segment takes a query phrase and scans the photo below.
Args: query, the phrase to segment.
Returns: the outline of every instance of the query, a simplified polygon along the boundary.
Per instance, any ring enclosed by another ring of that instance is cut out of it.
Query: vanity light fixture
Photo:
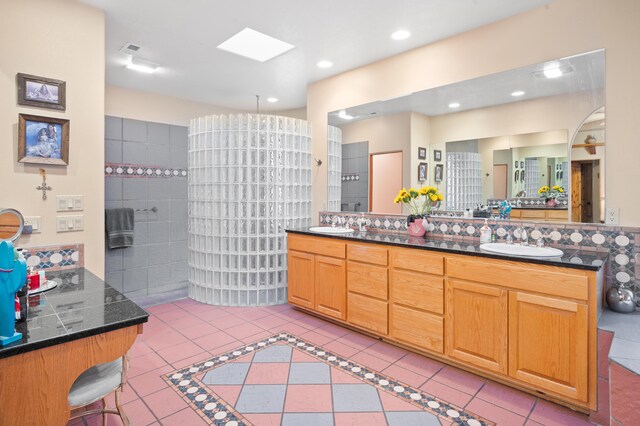
[[[458,108],[460,107],[460,103],[456,102],[453,102],[449,104],[448,107],[452,109]]]
[[[317,63],[317,64],[318,67],[323,68],[329,68],[333,66],[333,63],[330,61],[326,60],[322,60]]]
[[[138,58],[132,57],[130,61],[126,64],[126,68],[129,69],[144,73],[151,74],[157,71],[160,65],[147,61]]]
[[[275,38],[249,28],[244,29],[225,41],[218,45],[217,48],[231,53],[261,62],[265,62],[278,56],[294,48],[295,46]]]
[[[519,97],[524,95],[525,93],[524,91],[520,90],[510,93],[512,94],[510,95],[513,97]]]
[[[267,97],[267,102],[271,103],[275,103],[279,101],[279,99],[275,97],[269,97],[268,99]]]
[[[404,40],[410,37],[411,33],[409,31],[403,30],[397,30],[391,34],[391,38],[394,40]]]

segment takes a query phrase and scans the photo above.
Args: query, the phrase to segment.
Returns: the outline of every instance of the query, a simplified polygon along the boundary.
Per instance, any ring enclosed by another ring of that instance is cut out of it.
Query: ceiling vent
[[[118,50],[121,52],[130,55],[134,55],[138,53],[141,48],[142,47],[133,43],[127,43]]]

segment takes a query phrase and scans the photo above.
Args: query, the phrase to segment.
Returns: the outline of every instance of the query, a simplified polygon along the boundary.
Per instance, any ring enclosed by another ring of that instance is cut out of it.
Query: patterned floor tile
[[[331,376],[328,364],[315,362],[315,363],[308,362],[306,363],[292,363],[290,367],[289,384],[328,384],[331,380]]]
[[[244,385],[235,408],[241,413],[279,413],[283,412],[285,397],[287,385]]]
[[[285,413],[282,418],[282,426],[332,426],[334,425],[332,413]]]
[[[333,386],[334,411],[339,412],[371,412],[382,411],[382,406],[376,388],[368,384],[337,384]]]
[[[389,426],[440,426],[440,422],[436,416],[430,413],[417,411],[407,411],[405,412],[386,412],[385,415]]]

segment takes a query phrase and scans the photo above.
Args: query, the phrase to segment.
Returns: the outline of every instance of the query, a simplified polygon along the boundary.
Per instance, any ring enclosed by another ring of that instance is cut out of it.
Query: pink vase
[[[423,225],[423,220],[425,219],[415,219],[409,226],[408,228],[408,232],[410,236],[417,237],[421,237],[425,235],[426,231],[425,227]]]
[[[557,202],[556,199],[552,198],[548,198],[550,199],[546,199],[546,207],[550,207],[552,208],[557,206]]]

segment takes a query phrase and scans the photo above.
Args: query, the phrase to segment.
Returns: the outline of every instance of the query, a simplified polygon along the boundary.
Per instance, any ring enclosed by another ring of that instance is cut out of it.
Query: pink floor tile
[[[387,392],[378,389],[378,393],[384,410],[387,411],[414,411],[419,410],[419,408],[411,404],[396,396],[392,395]]]
[[[182,317],[175,320],[171,322],[170,326],[177,331],[181,332],[186,329],[204,324],[208,324],[207,322],[190,314],[188,316]]]
[[[224,329],[226,333],[233,337],[237,339],[241,339],[249,336],[257,334],[264,331],[263,329],[252,324],[246,323],[234,326]]]
[[[610,403],[609,384],[608,380],[600,378],[598,379],[597,396],[598,400],[597,401],[598,406],[596,411],[591,413],[589,417],[590,421],[597,424],[608,424],[610,420]]]
[[[240,339],[243,343],[253,343],[259,340],[261,340],[272,336],[274,333],[267,331],[262,331],[258,333],[244,338]]]
[[[335,422],[335,426],[382,426],[387,425],[386,419],[383,413],[357,413],[334,413]]]
[[[133,401],[139,398],[138,394],[135,391],[129,384],[125,384],[123,391],[120,394],[120,400],[121,404],[125,404],[129,402]],[[115,407],[115,402],[114,393],[112,393],[106,397],[107,405],[109,407]]]
[[[289,321],[307,317],[310,316],[307,314],[302,312],[295,309],[290,309],[292,310],[284,311],[274,315],[287,319]]]
[[[282,414],[244,414],[243,416],[250,422],[255,425],[264,426],[280,426],[281,422]]]
[[[318,362],[318,359],[300,350],[293,350],[292,352],[292,356],[291,361],[294,362]]]
[[[254,308],[253,310],[248,310],[237,315],[238,316],[246,321],[252,322],[256,322],[260,319],[271,315],[271,312],[263,310],[258,308]]]
[[[218,328],[222,330],[228,329],[246,323],[243,319],[233,315],[229,315],[222,318],[217,318],[219,319],[212,321],[208,321],[213,325]]]
[[[269,330],[275,327],[279,327],[284,325],[288,323],[288,320],[274,315],[270,315],[262,318],[260,320],[255,322],[254,324],[266,330]]]
[[[363,381],[343,371],[333,367],[330,368],[331,376],[331,383],[339,383],[343,384],[346,383],[359,383],[357,384],[363,383]]]
[[[229,405],[234,406],[236,403],[242,389],[242,385],[210,385],[209,387],[221,398],[229,404]]]
[[[188,405],[178,394],[174,389],[168,388],[164,389],[149,395],[145,396],[144,401],[154,415],[159,419],[161,419],[177,412],[187,407]]]
[[[369,368],[379,372],[387,368],[390,364],[389,362],[381,359],[369,354],[364,352],[360,352],[352,357],[350,359]]]
[[[284,332],[299,336],[304,333],[308,332],[309,330],[301,326],[295,324],[289,323],[286,324],[281,326],[279,326],[275,327],[269,330],[275,333],[278,332]]]
[[[142,355],[145,355],[153,352],[153,349],[152,349],[141,340],[143,339],[138,339],[131,348],[128,353],[128,354],[131,360],[132,359]]]
[[[176,329],[177,331],[187,338],[191,340],[199,337],[214,333],[220,330],[216,327],[206,322],[202,322],[193,326],[181,328],[182,329]]]
[[[144,339],[144,342],[155,351],[174,346],[183,344],[189,341],[189,340],[181,334],[173,330],[167,331],[159,332]]]
[[[138,395],[142,397],[167,387],[168,386],[163,377],[165,374],[175,370],[172,366],[167,366],[145,373],[129,379],[129,383]]]
[[[242,342],[240,342],[236,341],[211,350],[210,352],[213,356],[220,355],[238,348],[239,347],[243,346]]]
[[[153,306],[144,309],[151,314],[156,315],[160,313],[167,312],[173,310],[179,309],[179,307],[174,303],[168,303],[164,304]]]
[[[399,366],[392,364],[380,373],[385,374],[413,387],[419,387],[426,382],[427,378],[423,376]]]
[[[395,364],[426,377],[431,377],[434,375],[446,365],[442,363],[417,354],[409,353],[397,361]]]
[[[131,378],[135,377],[138,375],[161,368],[167,365],[164,359],[155,353],[150,353],[130,360],[128,372],[128,377]]]
[[[430,380],[419,388],[426,393],[463,408],[471,400],[473,396],[456,389],[433,380]]]
[[[170,325],[176,320],[190,315],[189,312],[179,308],[174,309],[154,314],[157,318]]]
[[[156,421],[156,419],[153,414],[145,404],[142,400],[135,400],[123,405],[123,409],[133,425],[148,425]],[[113,420],[117,422],[114,418]]]
[[[382,359],[387,361],[393,363],[397,361],[403,357],[408,354],[408,351],[389,344],[384,342],[378,342],[365,349],[365,352]]]
[[[333,339],[324,335],[318,333],[314,331],[310,331],[299,335],[300,338],[305,340],[316,345],[323,345],[333,340]]]
[[[287,384],[290,364],[288,363],[255,363],[251,365],[245,380],[245,384]]]
[[[209,351],[231,343],[238,342],[235,338],[222,331],[214,333],[204,336],[195,339],[192,341],[203,349]]]
[[[324,349],[342,357],[348,358],[354,355],[359,352],[359,350],[345,344],[337,341],[333,341],[323,345]]]
[[[207,360],[213,357],[212,356],[211,353],[204,351],[195,355],[175,362],[171,364],[174,370],[180,369],[194,364],[198,362]]]
[[[359,350],[363,350],[377,342],[377,340],[372,338],[355,332],[352,332],[348,334],[337,339],[337,341],[345,344]]]
[[[289,385],[287,389],[284,410],[286,412],[332,412],[332,398],[331,385]]]
[[[302,317],[295,320],[295,323],[311,330],[320,327],[324,326],[331,323],[315,317],[307,315]]]
[[[186,408],[174,414],[162,419],[162,426],[194,426],[205,425],[209,424],[202,419],[194,410],[190,408]]]
[[[432,379],[469,394],[474,394],[482,387],[485,382],[485,379],[475,375],[450,366],[446,366],[437,373]]]
[[[194,312],[195,316],[196,316],[202,320],[207,322],[215,326],[223,319],[232,317],[232,315],[220,310],[203,310],[198,312],[198,311]]]
[[[574,426],[591,425],[585,415],[547,401],[539,399],[529,417],[529,419],[547,426]]]
[[[333,324],[329,324],[318,328],[315,331],[328,337],[332,338],[332,340],[339,338],[349,333],[350,331],[343,327]]]
[[[524,425],[526,419],[522,416],[520,416],[512,412],[496,406],[485,401],[476,398],[467,405],[465,409],[480,416],[482,416],[496,423],[496,426],[519,426]]]
[[[157,354],[161,356],[168,363],[173,363],[181,360],[198,354],[203,352],[202,348],[196,344],[189,342],[184,343],[157,351]]]
[[[478,398],[513,412],[519,415],[527,417],[535,404],[537,398],[519,391],[497,383],[488,381],[476,396]]]

